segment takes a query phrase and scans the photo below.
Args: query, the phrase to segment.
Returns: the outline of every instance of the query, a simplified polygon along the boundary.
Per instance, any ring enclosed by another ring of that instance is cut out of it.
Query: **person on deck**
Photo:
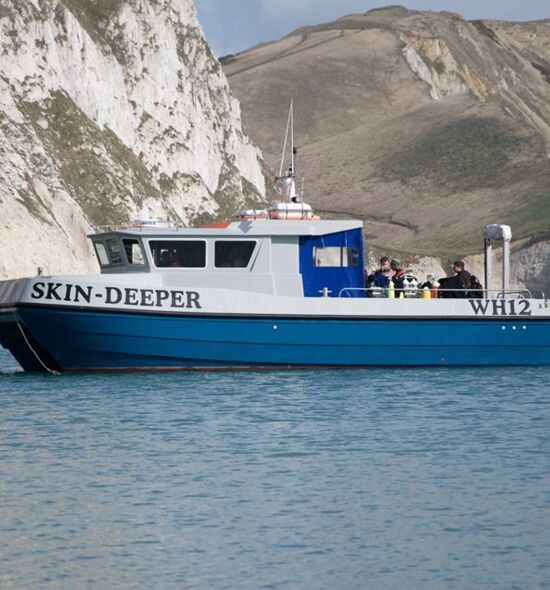
[[[393,272],[393,277],[397,277],[405,275],[405,271],[401,268],[400,264],[396,259],[392,259],[390,263],[390,267]]]
[[[384,256],[380,260],[380,265],[379,269],[367,277],[366,286],[367,288],[378,287],[386,289],[389,285],[390,280],[393,276],[393,271],[392,271],[389,258]]]
[[[454,276],[444,278],[439,281],[442,289],[442,296],[445,298],[468,298],[468,293],[467,291],[470,287],[471,275],[465,268],[464,262],[460,260],[454,262],[453,265]]]
[[[392,271],[392,278],[395,288],[395,296],[399,297],[403,289],[404,285],[404,278],[406,274],[400,264],[396,259],[392,259],[390,263],[390,267]]]

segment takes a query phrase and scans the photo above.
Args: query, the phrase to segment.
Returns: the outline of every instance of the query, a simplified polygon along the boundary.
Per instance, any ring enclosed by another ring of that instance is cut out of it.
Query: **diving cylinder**
[[[395,286],[393,281],[390,277],[389,284],[387,293],[387,297],[390,299],[394,299],[395,297]]]
[[[424,299],[431,299],[431,293],[430,289],[426,286],[427,287],[424,287],[421,294],[421,298]]]
[[[434,299],[438,298],[438,290],[440,287],[440,283],[437,281],[435,281],[432,286],[431,297]]]

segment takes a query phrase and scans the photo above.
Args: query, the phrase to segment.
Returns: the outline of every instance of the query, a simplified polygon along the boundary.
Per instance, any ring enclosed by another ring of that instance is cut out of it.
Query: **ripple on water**
[[[58,378],[20,373],[6,352],[0,352],[0,515],[1,587],[58,588],[62,587],[325,588],[550,588],[550,568],[547,550],[550,540],[550,420],[549,369],[475,369],[312,371],[271,373],[68,375]]]

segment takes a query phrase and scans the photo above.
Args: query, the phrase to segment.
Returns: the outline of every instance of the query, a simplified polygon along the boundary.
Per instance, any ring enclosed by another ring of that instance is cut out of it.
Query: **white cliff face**
[[[545,293],[548,297],[548,288],[550,284],[550,241],[543,241],[528,245],[511,256],[511,270],[512,280],[518,285],[529,290],[535,294]]]
[[[242,133],[239,103],[233,98],[222,70],[206,44],[191,0],[19,0],[0,0],[0,263],[0,276],[19,276],[35,272],[37,265],[49,272],[80,272],[96,268],[85,234],[94,226],[124,223],[141,213],[186,224],[198,215],[209,216],[234,210],[246,202],[263,199],[265,188],[260,153]]]

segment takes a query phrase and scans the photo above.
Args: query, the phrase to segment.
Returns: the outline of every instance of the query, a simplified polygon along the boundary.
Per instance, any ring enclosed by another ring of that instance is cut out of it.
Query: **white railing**
[[[446,293],[466,293],[465,299],[471,298],[504,299],[512,298],[533,299],[532,293],[527,289],[510,290],[496,289],[468,289],[438,288],[438,289],[429,289],[430,299],[445,299],[439,295]],[[373,298],[388,298],[389,289],[380,287],[371,287],[369,288],[344,288],[339,291],[338,297],[342,298],[344,294],[353,292],[362,293],[366,296],[370,293]],[[416,299],[421,298],[425,290],[417,288],[396,288],[394,291],[395,299],[399,299],[402,292],[405,299]],[[467,297],[471,293],[481,293],[483,297]]]
[[[117,231],[141,231],[155,229],[165,230],[168,229],[181,229],[187,227],[182,224],[165,220],[161,221],[158,221],[154,224],[131,222],[120,224],[115,224],[95,226],[92,228],[94,233],[105,233]]]

